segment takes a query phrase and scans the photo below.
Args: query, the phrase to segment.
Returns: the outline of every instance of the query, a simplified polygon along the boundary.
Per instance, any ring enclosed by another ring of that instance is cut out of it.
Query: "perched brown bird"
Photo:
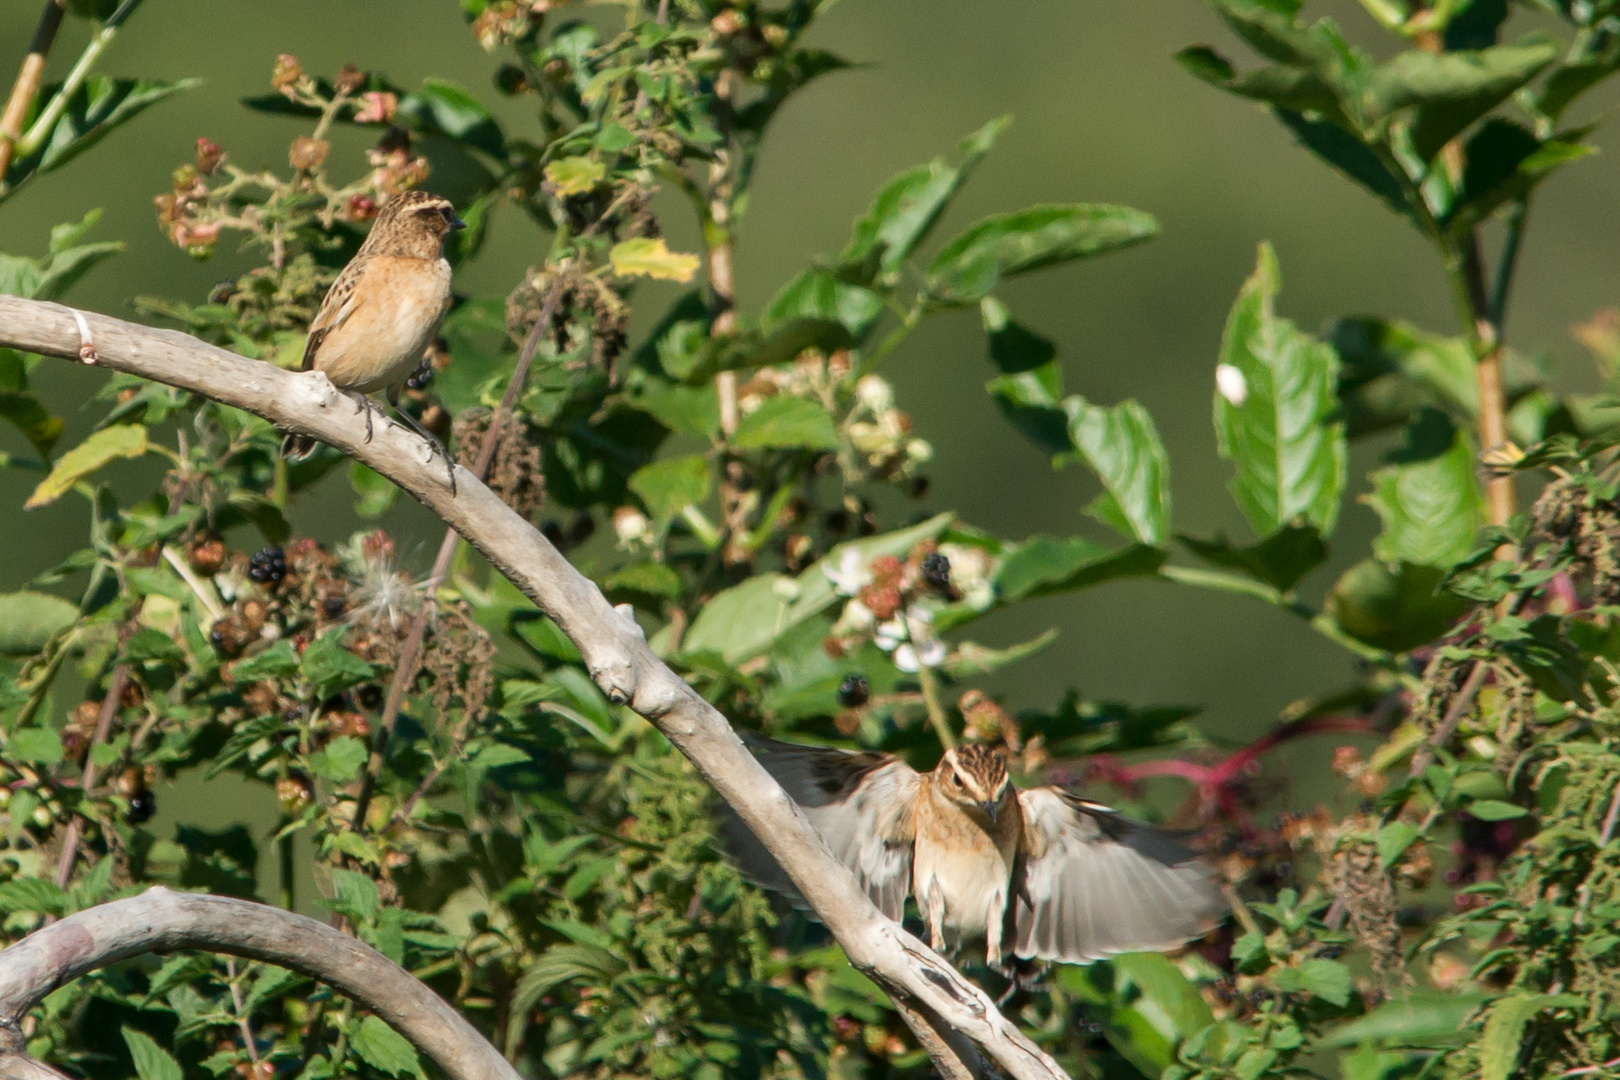
[[[368,443],[373,435],[370,394],[383,389],[398,415],[442,453],[437,440],[397,406],[400,390],[419,365],[448,308],[451,295],[451,270],[441,251],[448,232],[465,227],[448,199],[416,189],[397,195],[384,205],[363,245],[329,290],[310,327],[301,370],[323,372],[338,389],[353,393],[366,417]],[[282,455],[293,462],[310,456],[317,442],[311,436],[287,434],[282,444]]]
[[[882,912],[897,922],[903,918],[907,894],[915,895],[935,949],[983,936],[988,963],[999,966],[1007,945],[1016,957],[1083,964],[1119,952],[1168,949],[1204,933],[1227,909],[1212,870],[1170,834],[1123,817],[1110,809],[1053,787],[1014,789],[1000,754],[979,744],[949,749],[933,772],[922,775],[891,755],[795,745],[748,734],[746,739],[760,761],[797,803]],[[734,817],[725,830],[744,871],[764,886],[793,894],[785,873]]]

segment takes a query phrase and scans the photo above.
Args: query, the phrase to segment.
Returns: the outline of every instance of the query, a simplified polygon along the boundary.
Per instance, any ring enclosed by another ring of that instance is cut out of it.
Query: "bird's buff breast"
[[[1010,843],[1004,851],[990,835],[959,810],[931,808],[936,828],[919,827],[914,850],[915,894],[926,911],[929,896],[938,894],[943,901],[945,923],[967,937],[984,933],[992,916],[999,919],[1008,897],[1013,851]]]
[[[450,268],[442,258],[425,266],[423,260],[376,256],[356,290],[365,297],[351,315],[329,333],[321,345],[314,366],[341,388],[367,393],[399,385],[413,372],[437,329],[446,308],[450,289]]]

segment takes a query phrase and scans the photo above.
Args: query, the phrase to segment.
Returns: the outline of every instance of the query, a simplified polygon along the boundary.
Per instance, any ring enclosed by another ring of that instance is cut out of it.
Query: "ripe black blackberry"
[[[126,822],[132,825],[139,825],[151,819],[157,810],[155,796],[151,790],[143,788],[134,792],[128,796],[127,806],[124,815]]]
[[[252,556],[249,563],[248,574],[251,580],[262,585],[278,584],[285,578],[287,569],[285,554],[281,548],[273,546],[267,546]]]
[[[948,558],[940,552],[934,551],[925,556],[921,563],[921,578],[928,587],[938,593],[949,595],[952,590],[950,572],[951,568]]]
[[[430,359],[424,359],[407,379],[405,383],[406,390],[421,391],[431,384],[434,379],[436,372]]]
[[[838,688],[837,699],[840,705],[846,708],[857,708],[867,703],[870,698],[870,684],[864,676],[854,673],[845,676]]]

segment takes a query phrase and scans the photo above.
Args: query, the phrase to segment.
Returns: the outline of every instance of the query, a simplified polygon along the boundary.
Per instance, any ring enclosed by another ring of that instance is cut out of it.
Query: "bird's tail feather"
[[[305,460],[312,455],[318,444],[317,440],[307,435],[291,434],[285,434],[280,450],[281,456],[289,462],[297,462]]]

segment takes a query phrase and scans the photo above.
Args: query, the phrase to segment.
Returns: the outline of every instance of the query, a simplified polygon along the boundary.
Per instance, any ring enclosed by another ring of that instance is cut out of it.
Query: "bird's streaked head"
[[[437,258],[445,236],[451,231],[465,227],[447,198],[427,191],[411,190],[396,195],[383,206],[362,249],[363,253],[378,255],[397,255]]]
[[[947,751],[934,772],[937,786],[949,800],[961,806],[974,808],[994,822],[1010,797],[1012,791],[1004,760],[999,752],[978,744],[964,744]]]

